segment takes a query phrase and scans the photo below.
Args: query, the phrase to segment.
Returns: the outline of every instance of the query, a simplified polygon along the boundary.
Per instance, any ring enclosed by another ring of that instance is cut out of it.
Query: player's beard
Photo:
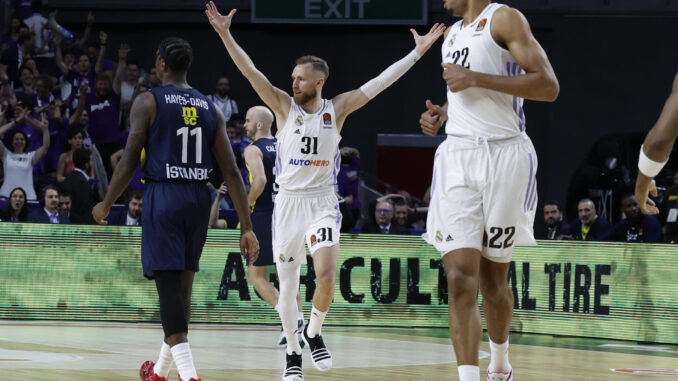
[[[308,93],[303,93],[296,95],[294,95],[294,99],[295,103],[299,105],[303,105],[314,99],[317,95],[317,90],[316,92],[315,87],[312,92]]]

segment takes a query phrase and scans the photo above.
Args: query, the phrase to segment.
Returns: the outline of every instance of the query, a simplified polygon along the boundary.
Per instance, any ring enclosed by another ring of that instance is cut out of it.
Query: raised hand
[[[635,194],[636,200],[643,214],[651,215],[655,215],[659,213],[659,210],[653,200],[649,199],[649,194],[656,198],[658,195],[658,191],[654,179],[648,177],[641,173],[639,173],[636,183],[635,190]]]
[[[440,106],[432,104],[431,100],[426,100],[426,104],[427,110],[421,116],[420,121],[420,125],[423,133],[427,135],[434,136],[438,133],[438,131],[441,127],[445,116],[445,112]]]
[[[106,45],[107,39],[107,33],[103,31],[101,31],[99,32],[99,36],[100,44],[102,45]]]
[[[93,13],[90,11],[87,16],[87,25],[91,25],[90,26],[94,23],[95,19]]]
[[[232,18],[236,12],[236,8],[231,10],[228,15],[224,16],[220,14],[212,0],[206,6],[205,14],[206,14],[210,23],[216,32],[220,35],[226,34],[228,31],[232,22]]]
[[[422,56],[429,50],[432,45],[439,37],[443,35],[446,28],[444,24],[436,23],[432,27],[428,33],[423,36],[419,35],[414,29],[410,29],[415,41],[415,49],[420,56]]]

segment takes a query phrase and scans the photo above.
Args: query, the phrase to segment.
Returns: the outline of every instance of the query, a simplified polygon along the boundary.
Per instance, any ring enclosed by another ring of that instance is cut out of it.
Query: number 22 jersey
[[[337,129],[336,118],[332,101],[323,99],[321,108],[313,113],[306,113],[292,98],[290,110],[285,126],[277,135],[276,181],[282,190],[297,191],[319,190],[326,188],[329,192],[333,190],[340,167],[340,157],[338,146],[341,137]]]

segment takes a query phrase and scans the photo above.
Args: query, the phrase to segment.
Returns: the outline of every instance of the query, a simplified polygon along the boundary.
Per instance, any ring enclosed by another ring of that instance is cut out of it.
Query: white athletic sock
[[[173,357],[179,374],[184,381],[189,381],[191,378],[198,379],[197,372],[195,368],[190,347],[188,342],[175,345],[171,348],[172,357]]]
[[[276,265],[279,281],[279,296],[277,308],[287,340],[287,354],[297,353],[302,355],[302,350],[297,337],[297,324],[298,308],[296,298],[299,286],[300,269],[300,265],[291,265],[288,263],[276,263]]]
[[[491,371],[507,371],[511,369],[508,357],[508,353],[509,343],[508,338],[505,343],[500,344],[494,343],[490,338],[489,342],[491,353],[491,359],[490,364],[488,368]]]
[[[298,320],[304,321],[305,319],[304,314],[301,310],[298,314]]]
[[[309,320],[307,332],[308,337],[313,338],[321,333],[322,325],[326,316],[328,311],[323,312],[319,310],[314,306],[313,306],[311,315]]]
[[[163,341],[158,359],[154,366],[154,373],[164,378],[167,378],[173,361],[172,354],[171,350],[169,345]]]
[[[479,366],[465,365],[459,365],[458,368],[459,377],[460,381],[480,381],[480,375]]]

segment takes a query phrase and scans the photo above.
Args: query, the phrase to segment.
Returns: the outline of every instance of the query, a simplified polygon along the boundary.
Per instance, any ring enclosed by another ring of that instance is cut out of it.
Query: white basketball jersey
[[[341,165],[338,145],[341,138],[336,125],[336,117],[332,101],[323,99],[320,110],[311,114],[307,113],[292,99],[290,111],[285,126],[277,135],[276,181],[281,188],[289,191],[310,190],[316,190],[323,188],[333,189]]]
[[[473,87],[454,93],[447,89],[448,109],[448,118],[445,129],[448,135],[463,137],[471,137],[482,136],[489,140],[498,140],[520,135],[525,129],[525,116],[523,110],[523,99],[503,93],[476,87]],[[491,36],[491,24],[494,13],[504,4],[490,3],[470,25],[464,25],[463,19],[454,24],[449,31],[442,47],[443,62],[460,65],[472,71],[501,76],[514,76],[525,74],[509,51],[499,46]]]

